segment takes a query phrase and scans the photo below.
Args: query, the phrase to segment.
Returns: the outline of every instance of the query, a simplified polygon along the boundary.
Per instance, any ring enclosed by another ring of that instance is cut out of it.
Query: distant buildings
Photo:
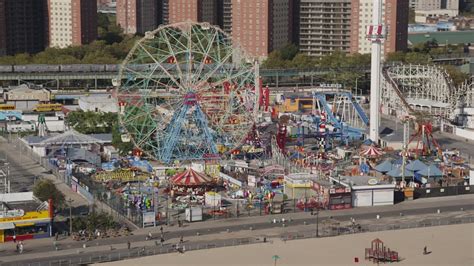
[[[312,56],[324,56],[338,50],[345,52],[349,52],[350,47],[351,25],[351,0],[301,0],[299,8],[299,41],[300,51]]]
[[[160,1],[154,0],[117,0],[116,8],[117,20],[117,24],[121,26],[125,34],[134,34],[138,33],[143,34],[147,31],[151,31],[157,28],[159,24],[158,14],[160,9]]]
[[[266,58],[270,52],[274,50],[279,49],[291,42],[292,34],[291,8],[290,0],[232,0],[232,37],[237,40],[250,55],[259,58]]]
[[[48,0],[49,28],[49,46],[63,48],[73,45],[79,45],[91,43],[93,41],[97,38],[97,4],[96,0]]]
[[[434,17],[441,17],[445,16],[454,17],[459,14],[459,7],[460,5],[459,0],[416,0],[412,6],[415,10],[415,21],[418,23],[425,23],[427,18]]]
[[[47,0],[0,0],[0,55],[13,55],[19,53],[36,53],[45,49],[48,44],[48,36],[47,31],[48,27],[47,4]]]
[[[386,0],[383,5],[382,18],[386,28],[386,38],[384,42],[384,49],[381,51],[385,54],[397,51],[402,51],[407,49],[408,25],[408,8],[409,4],[408,0]],[[366,28],[372,24],[372,18],[373,14],[372,10],[372,0],[353,0],[352,4],[351,23],[350,52],[355,53],[366,54],[371,52],[371,42],[366,39]]]
[[[281,48],[290,43],[297,43],[303,53],[313,56],[323,56],[337,50],[354,53],[370,53],[370,42],[366,40],[366,29],[372,22],[372,0],[115,0],[0,0],[0,55],[20,53],[20,52],[35,53],[41,51],[47,46],[60,47],[90,43],[97,38],[97,3],[103,6],[116,6],[117,24],[121,26],[126,34],[141,34],[156,29],[159,25],[186,21],[207,22],[219,26],[241,44],[249,54],[261,59],[267,57],[270,52]],[[448,11],[455,8],[459,0],[414,0],[384,0],[383,15],[387,33],[383,51],[385,53],[407,49],[408,10],[409,3],[419,8],[433,8]]]
[[[218,15],[217,13],[218,9],[217,0],[168,0],[168,16],[170,24],[179,22],[188,21],[188,20],[198,22],[209,22],[210,24],[217,25],[218,19]]]

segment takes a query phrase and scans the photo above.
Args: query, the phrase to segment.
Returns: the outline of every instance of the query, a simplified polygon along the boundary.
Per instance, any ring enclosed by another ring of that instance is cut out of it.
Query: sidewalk
[[[53,175],[49,174],[44,174],[47,170],[34,161],[28,156],[26,155],[24,150],[20,150],[20,145],[16,145],[13,143],[8,143],[7,139],[0,137],[0,149],[8,156],[8,160],[10,164],[11,180],[15,180],[20,186],[33,188],[36,177],[47,179],[52,181],[56,186],[65,196],[65,200],[72,200],[72,207],[84,206],[88,206],[89,204],[87,200],[78,194],[73,192],[66,184],[60,181]],[[18,192],[12,187],[12,192]]]
[[[79,247],[68,249],[62,249],[68,245],[60,242],[59,243],[60,250],[55,251],[51,241],[49,251],[38,253],[31,252],[35,248],[28,244],[25,245],[25,253],[20,255],[13,252],[15,248],[13,243],[8,244],[8,251],[0,251],[2,262],[10,262],[32,260],[46,260],[52,256],[56,260],[67,258],[76,258],[79,256],[86,258],[102,256],[106,257],[112,252],[119,252],[125,255],[131,252],[136,252],[144,247],[151,248],[161,248],[159,242],[159,238],[155,235],[151,241],[135,241],[131,243],[131,250],[128,250],[126,242],[108,245],[96,245],[88,243],[86,248]],[[302,235],[314,234],[315,228],[314,223],[287,227],[278,224],[271,228],[259,230],[243,230],[236,232],[219,231],[208,235],[197,235],[185,237],[183,245],[189,247],[199,245],[203,246],[215,244],[223,241],[232,242],[239,241],[249,243],[262,243],[264,236],[270,244],[270,242],[284,238],[289,239],[297,238]],[[358,224],[368,227],[376,229],[381,226],[391,225],[395,228],[384,230],[397,230],[394,226],[407,225],[430,220],[433,221],[452,218],[469,217],[474,218],[474,211],[469,212],[462,212],[438,214],[434,214],[423,217],[399,217],[383,218],[375,222],[371,219],[358,221]],[[162,249],[166,252],[173,250],[172,245],[179,244],[179,237],[171,238],[167,239],[165,233],[165,245]],[[322,237],[325,231],[329,230],[334,224],[327,222],[330,220],[321,220],[319,224],[319,231]],[[243,241],[246,239],[252,239],[257,241]],[[347,226],[345,222],[342,227]],[[412,228],[410,227],[401,227],[404,228]]]
[[[195,239],[197,232],[201,232],[199,240],[224,238],[232,236],[234,233],[240,236],[252,236],[266,234],[270,234],[276,230],[281,233],[281,225],[269,223],[274,219],[280,220],[284,217],[286,221],[292,220],[284,230],[296,231],[303,226],[303,221],[307,221],[307,224],[315,224],[315,217],[307,213],[300,212],[275,215],[271,215],[206,221],[186,224],[182,227],[172,226],[164,227],[165,238],[169,237],[177,242],[178,235],[183,235],[188,239]],[[321,211],[319,216],[320,222],[330,217],[355,216],[362,214],[368,214],[368,218],[357,219],[360,224],[363,220],[375,225],[390,222],[395,223],[412,219],[432,217],[442,217],[446,215],[454,215],[455,213],[449,212],[438,214],[434,210],[431,214],[398,216],[405,211],[432,207],[439,208],[459,205],[463,203],[474,205],[474,194],[451,197],[421,199],[410,202],[405,202],[392,206],[386,206],[370,207],[336,211]],[[61,237],[58,243],[62,250],[54,251],[53,238],[29,240],[25,242],[25,249],[33,252],[22,254],[21,259],[26,259],[28,255],[35,257],[63,254],[75,254],[78,249],[82,251],[96,251],[100,248],[110,251],[110,246],[124,246],[127,240],[137,245],[144,243],[149,243],[154,245],[154,241],[143,241],[150,231],[156,239],[160,234],[159,227],[149,227],[134,231],[132,236],[102,239],[86,242],[91,248],[81,249],[84,242],[74,241],[69,238],[65,239]],[[13,243],[0,244],[0,257],[5,261],[4,257],[16,257],[20,260],[20,256],[11,254],[15,247]],[[473,210],[460,212],[457,216],[472,214]],[[396,215],[383,215],[387,212],[396,212]],[[257,229],[262,224],[271,228]],[[226,229],[234,227],[229,235]],[[381,216],[381,220],[376,220],[377,213]],[[250,227],[256,228],[254,231],[249,231]],[[343,217],[342,221],[349,220]]]

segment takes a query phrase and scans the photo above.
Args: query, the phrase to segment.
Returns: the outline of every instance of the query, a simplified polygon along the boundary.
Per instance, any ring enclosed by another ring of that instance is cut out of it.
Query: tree
[[[122,135],[119,128],[118,122],[114,124],[114,125],[112,133],[112,145],[116,148],[118,149],[119,154],[123,156],[128,154],[132,150],[134,146],[132,142],[123,142],[121,138],[121,134]]]
[[[459,69],[454,66],[450,65],[444,65],[442,66],[446,71],[449,76],[450,76],[453,81],[453,83],[455,86],[459,86],[466,81],[469,77],[469,75],[460,71]]]
[[[280,49],[280,58],[285,61],[287,61],[291,60],[298,54],[299,48],[294,44],[289,44],[284,47]]]
[[[36,183],[33,189],[33,193],[35,197],[42,201],[47,201],[52,198],[53,204],[54,206],[58,207],[62,207],[64,204],[64,200],[65,198],[63,193],[57,189],[53,182],[51,180],[43,179]]]
[[[428,64],[431,62],[431,58],[429,54],[419,53],[414,52],[410,52],[405,55],[405,61],[403,62],[410,64]]]

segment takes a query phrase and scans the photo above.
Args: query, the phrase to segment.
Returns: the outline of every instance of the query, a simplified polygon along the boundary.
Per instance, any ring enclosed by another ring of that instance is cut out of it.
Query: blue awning
[[[436,177],[443,176],[443,174],[440,169],[433,164],[430,164],[429,166],[424,169],[419,171],[418,174],[420,174],[422,176],[432,177]]]
[[[384,173],[391,171],[393,168],[394,167],[391,161],[391,160],[388,159],[386,160],[380,164],[378,164],[375,168],[375,170],[379,172]]]

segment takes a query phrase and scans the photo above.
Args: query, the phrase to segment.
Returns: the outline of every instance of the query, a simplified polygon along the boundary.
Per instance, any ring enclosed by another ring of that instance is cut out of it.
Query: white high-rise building
[[[49,46],[53,47],[64,48],[73,45],[80,45],[89,43],[93,41],[97,38],[97,4],[96,0],[48,0],[49,26]]]

